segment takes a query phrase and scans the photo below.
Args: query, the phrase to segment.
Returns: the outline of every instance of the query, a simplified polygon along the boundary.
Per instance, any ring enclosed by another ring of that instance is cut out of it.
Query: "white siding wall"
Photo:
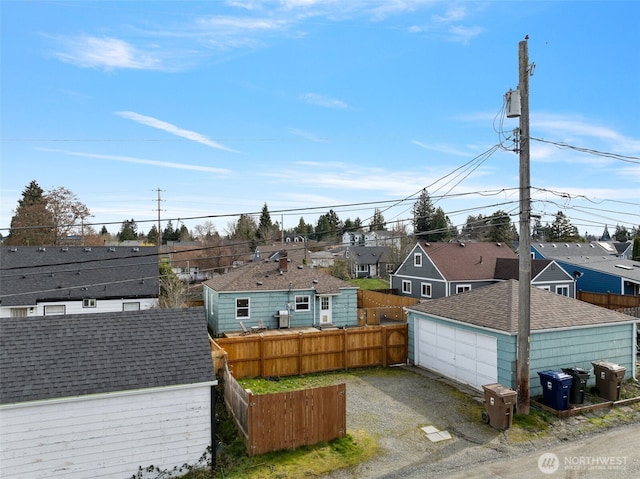
[[[211,442],[210,387],[214,383],[203,383],[195,385],[102,395],[0,406],[0,478],[61,478],[70,479],[101,478],[127,478],[137,473],[139,466],[146,467],[151,465],[170,470],[185,463],[195,464]]]
[[[150,309],[158,306],[158,298],[140,298],[138,299],[126,299],[106,300],[96,299],[96,308],[83,308],[83,301],[52,302],[44,303],[40,303],[33,307],[33,311],[29,306],[27,316],[44,316],[44,306],[57,305],[65,305],[65,314],[85,314],[109,312],[118,312],[123,311],[123,303],[140,303],[140,310]],[[11,317],[11,307],[4,307],[0,309],[0,317]]]

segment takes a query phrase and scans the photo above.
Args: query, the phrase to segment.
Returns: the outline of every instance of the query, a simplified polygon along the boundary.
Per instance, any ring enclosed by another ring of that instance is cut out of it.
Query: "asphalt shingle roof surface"
[[[215,380],[204,312],[201,308],[183,309],[155,309],[131,312],[105,313],[59,316],[8,318],[0,318],[0,404],[50,399],[211,381]]]
[[[408,308],[408,309],[483,327],[514,333],[518,332],[519,284],[517,280],[509,280],[444,298],[422,302]],[[581,301],[531,286],[531,302],[530,323],[532,331],[540,330],[636,321],[633,317],[603,308]]]
[[[4,246],[0,248],[0,301],[2,306],[13,306],[34,305],[39,301],[65,301],[89,298],[105,299],[114,298],[157,298],[159,293],[159,279],[157,247],[108,247],[104,246],[87,248],[76,246],[19,247],[15,248]]]
[[[497,258],[517,258],[516,254],[504,243],[471,242],[462,244],[458,243],[434,243],[420,242],[421,245],[446,280],[451,281],[483,280],[494,278]]]
[[[203,284],[215,291],[223,292],[272,291],[302,290],[315,289],[318,294],[338,293],[340,289],[347,288],[355,289],[356,287],[347,282],[322,272],[309,266],[303,266],[291,261],[287,263],[287,270],[280,273],[279,261],[261,261],[243,266],[207,281]]]

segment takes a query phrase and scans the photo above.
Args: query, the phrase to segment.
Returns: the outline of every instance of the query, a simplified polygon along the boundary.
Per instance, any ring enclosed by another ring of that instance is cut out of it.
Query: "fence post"
[[[260,350],[260,377],[264,377],[264,365],[265,361],[264,348],[264,338],[263,334],[260,334],[259,348]]]
[[[380,331],[382,342],[382,357],[383,355],[382,361],[382,365],[383,367],[387,367],[388,363],[387,351],[388,341],[388,335],[385,327],[381,326],[380,327]]]
[[[297,365],[298,375],[303,375],[302,368],[303,346],[303,335],[302,331],[298,331],[298,356]]]
[[[348,340],[347,334],[347,330],[345,326],[344,330],[343,339],[344,345],[343,343],[344,351],[344,360],[343,358],[344,365],[344,369],[348,371],[348,343],[347,338]]]

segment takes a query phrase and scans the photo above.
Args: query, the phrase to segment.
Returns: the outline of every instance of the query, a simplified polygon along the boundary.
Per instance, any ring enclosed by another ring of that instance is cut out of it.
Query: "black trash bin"
[[[589,373],[587,370],[580,368],[574,367],[572,368],[562,368],[563,372],[572,376],[572,380],[570,392],[570,403],[575,404],[583,404],[586,386],[587,381],[589,377]]]

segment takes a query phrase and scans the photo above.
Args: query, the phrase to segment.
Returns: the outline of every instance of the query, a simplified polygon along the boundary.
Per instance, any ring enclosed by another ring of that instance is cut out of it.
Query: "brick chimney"
[[[286,272],[287,270],[288,263],[287,252],[283,250],[279,252],[279,268],[280,272]]]

